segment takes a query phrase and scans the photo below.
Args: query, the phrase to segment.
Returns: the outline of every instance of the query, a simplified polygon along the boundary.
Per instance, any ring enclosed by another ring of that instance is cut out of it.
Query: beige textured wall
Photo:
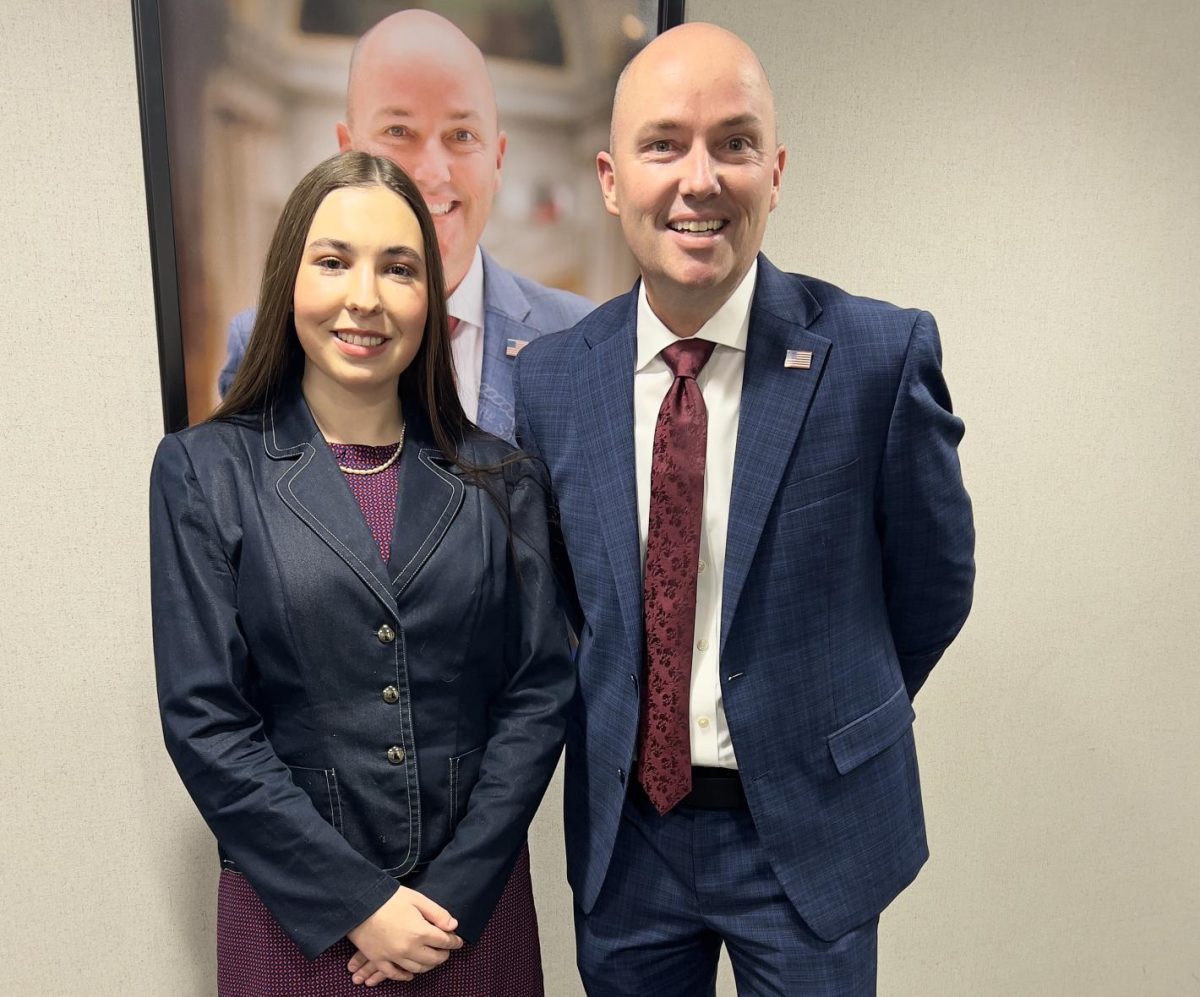
[[[0,967],[0,992],[14,996],[202,994],[208,990],[211,911],[207,834],[182,792],[161,746],[154,703],[149,629],[146,490],[148,464],[162,426],[130,12],[128,2],[76,3],[69,0],[6,0],[0,13],[0,88],[4,139],[0,147],[0,213],[5,275],[0,280],[0,333],[5,361],[0,396],[0,557],[4,566],[0,619],[0,738],[4,747],[0,776]]]
[[[1200,490],[1200,354],[1195,347],[1200,229],[1200,12],[1193,2],[968,3],[757,0],[739,5],[689,0],[690,16],[727,23],[755,45],[775,81],[790,161],[766,248],[776,262],[873,295],[932,309],[943,327],[949,383],[969,429],[962,453],[978,516],[980,577],[974,618],[918,701],[918,729],[934,860],[884,918],[880,994],[897,996],[1200,995],[1200,828],[1197,495]],[[9,269],[0,286],[6,369],[0,392],[0,540],[7,590],[1,605],[0,905],[0,993],[98,996],[212,993],[212,845],[161,750],[152,696],[144,506],[147,465],[161,427],[130,16],[125,1],[6,0],[0,13],[0,78],[4,92],[0,200]],[[567,898],[557,840],[557,810],[545,810],[535,831],[537,881],[551,995],[575,995]]]

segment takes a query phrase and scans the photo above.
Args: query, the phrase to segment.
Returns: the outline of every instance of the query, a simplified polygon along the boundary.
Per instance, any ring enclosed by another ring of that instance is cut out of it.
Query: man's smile
[[[709,219],[705,220],[672,220],[667,223],[667,227],[676,232],[697,235],[715,234],[725,228],[728,223],[726,219]]]

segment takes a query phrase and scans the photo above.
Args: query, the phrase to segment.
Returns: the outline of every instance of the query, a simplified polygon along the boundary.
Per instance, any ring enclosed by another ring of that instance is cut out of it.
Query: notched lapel
[[[538,335],[526,325],[496,311],[487,311],[477,424],[484,430],[511,442],[515,440],[515,414],[512,383],[513,359],[505,354],[509,339],[527,342]]]
[[[819,387],[832,343],[806,329],[821,310],[799,279],[780,273],[761,257],[759,283],[752,308],[739,417],[722,598],[721,644],[722,651],[748,572],[785,469],[795,449],[814,396]],[[788,350],[812,354],[809,368],[784,367]],[[781,318],[778,313],[797,315],[798,321]]]
[[[394,616],[397,609],[387,581],[388,575],[375,540],[349,487],[344,480],[332,453],[321,436],[297,386],[280,397],[264,414],[264,445],[269,456],[287,462],[275,485],[276,491],[285,506],[319,537],[360,579]]]
[[[482,362],[479,405],[477,422],[481,428],[511,442],[515,439],[515,414],[513,406],[512,369],[513,360],[506,352],[508,340],[527,341],[537,337],[537,332],[524,323],[531,309],[527,298],[512,276],[494,264],[489,256],[484,253],[484,345]]]
[[[415,445],[401,460],[395,522],[393,529],[389,569],[391,579],[390,588],[395,598],[399,597],[428,560],[443,538],[462,506],[465,490],[464,482],[449,470],[448,462],[440,451],[418,433]]]
[[[588,455],[594,500],[608,557],[613,570],[632,660],[641,660],[642,628],[642,585],[636,490],[633,393],[635,358],[636,291],[630,295],[631,308],[608,334],[589,342],[590,350],[579,374],[582,446]]]

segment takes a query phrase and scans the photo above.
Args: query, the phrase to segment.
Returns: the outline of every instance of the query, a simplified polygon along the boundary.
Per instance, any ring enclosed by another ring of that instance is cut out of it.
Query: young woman
[[[221,994],[343,994],[362,981],[399,994],[536,995],[543,991],[525,842],[527,828],[559,756],[574,675],[550,561],[547,486],[539,468],[469,424],[455,391],[435,229],[414,184],[389,160],[349,152],[316,167],[289,197],[269,250],[254,332],[237,378],[212,420],[163,439],[150,486],[153,620],[160,705],[167,747],[190,794],[218,839],[223,866],[219,891],[218,958]]]

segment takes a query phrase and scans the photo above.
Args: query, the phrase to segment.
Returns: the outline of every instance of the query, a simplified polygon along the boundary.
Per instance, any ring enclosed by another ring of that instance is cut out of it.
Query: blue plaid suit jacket
[[[928,855],[913,739],[911,699],[967,618],[974,579],[972,514],[955,451],[963,433],[940,371],[940,343],[932,315],[854,296],[819,280],[781,272],[761,256],[751,315],[737,438],[723,596],[720,669],[725,710],[752,816],[777,875],[796,909],[816,934],[830,940],[879,913],[914,877]],[[600,307],[568,332],[540,339],[521,352],[515,374],[518,440],[549,467],[575,587],[579,688],[568,726],[565,813],[569,878],[581,909],[590,913],[605,879],[634,756],[644,651],[633,437],[636,289]],[[810,369],[784,367],[788,350],[812,352]]]

